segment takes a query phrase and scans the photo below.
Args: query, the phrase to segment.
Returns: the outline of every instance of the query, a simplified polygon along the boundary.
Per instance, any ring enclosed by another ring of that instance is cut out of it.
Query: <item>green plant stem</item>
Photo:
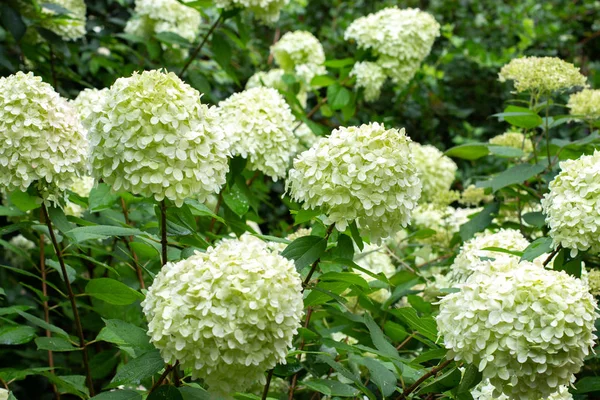
[[[436,375],[454,360],[446,360],[439,365],[433,368],[428,372],[421,377],[414,383],[406,389],[396,399],[406,399],[408,395],[417,389],[420,384],[429,378]]]
[[[274,368],[270,370],[269,371],[267,375],[267,379],[266,383],[264,387],[263,393],[261,399],[262,400],[266,400],[267,398],[270,385],[272,377],[274,372]]]
[[[44,219],[49,231],[50,237],[61,268],[62,276],[67,288],[68,296],[70,301],[80,345],[86,377],[86,381],[90,395],[90,396],[94,397],[94,389],[89,362],[87,349],[82,326],[76,303],[75,296],[73,289],[69,281],[66,267],[62,253],[52,226],[46,205],[42,202],[42,210]]]
[[[167,262],[168,249],[167,230],[167,216],[166,203],[164,199],[160,203],[160,210],[161,222],[160,226],[161,232],[162,265],[164,266]]]
[[[139,264],[139,260],[136,253],[131,246],[130,242],[133,242],[133,236],[128,236],[130,237],[125,236],[124,241],[132,257],[137,276],[141,289],[145,289],[145,284],[141,268]],[[129,219],[127,207],[123,198],[121,196],[121,204],[125,222],[128,226],[132,226]]]
[[[222,19],[222,13],[213,24],[207,33],[199,44],[194,50],[186,62],[186,63],[178,75],[181,79],[185,72],[189,67],[193,61],[197,56],[209,38],[218,26]]]

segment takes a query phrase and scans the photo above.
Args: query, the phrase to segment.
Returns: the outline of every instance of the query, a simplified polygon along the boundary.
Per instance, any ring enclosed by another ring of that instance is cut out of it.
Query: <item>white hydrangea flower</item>
[[[449,247],[451,240],[455,233],[459,232],[460,226],[469,221],[469,216],[480,211],[480,209],[468,209],[456,208],[449,206],[443,206],[432,203],[427,203],[418,205],[413,212],[411,224],[417,229],[433,229],[437,233],[429,238],[419,239],[422,243],[426,243],[438,246]]]
[[[416,59],[401,60],[393,56],[384,55],[380,55],[376,62],[382,69],[387,76],[396,84],[402,86],[406,86],[413,78],[419,70],[422,60]]]
[[[82,123],[87,130],[91,122],[88,120],[92,112],[99,112],[102,108],[104,97],[109,89],[105,88],[100,90],[93,88],[89,88],[81,91],[74,100],[70,101],[71,105],[75,108]]]
[[[526,154],[532,153],[534,148],[532,140],[527,138],[523,133],[519,132],[509,132],[511,131],[500,134],[488,140],[490,144],[516,148],[522,150]]]
[[[295,130],[294,134],[298,139],[299,143],[298,152],[302,152],[307,150],[313,146],[317,141],[321,139],[321,137],[317,136],[310,128],[307,124],[301,123],[299,127]]]
[[[570,114],[578,118],[588,120],[595,120],[600,119],[600,90],[596,89],[585,89],[570,96],[567,106],[570,110]]]
[[[95,181],[92,177],[86,176],[81,178],[76,179],[69,189],[70,190],[80,196],[85,198],[89,197],[89,195],[95,183]],[[64,214],[77,217],[81,217],[85,211],[85,208],[79,205],[74,203],[67,198],[66,203],[64,207]]]
[[[575,256],[578,252],[588,250],[594,253],[600,252],[600,244],[598,236],[600,229],[600,210],[597,205],[600,200],[600,152],[595,151],[593,155],[585,155],[576,160],[568,160],[560,163],[561,172],[549,184],[549,191],[541,201],[547,224],[550,228],[549,234],[552,238],[554,247],[560,245],[571,250],[571,255]]]
[[[193,197],[203,202],[210,194],[217,193],[225,182],[225,177],[228,170],[228,144],[218,121],[216,110],[200,103],[200,93],[180,80],[175,74],[154,70],[118,79],[106,94],[101,110],[92,112],[90,118],[93,122],[89,129],[92,173],[97,179],[102,179],[116,191],[121,189],[148,197],[153,197],[158,201],[168,198],[180,207],[186,198]]]
[[[41,78],[29,73],[18,72],[12,76],[0,78],[0,154],[0,186],[5,186],[8,192],[16,190],[26,191],[29,186],[36,181],[44,196],[49,198],[68,188],[74,180],[85,172],[87,145],[83,128],[74,109],[69,105],[67,100],[60,97],[49,84],[42,82]]]
[[[514,85],[517,92],[521,92],[530,91],[536,93],[550,93],[556,91],[568,89],[577,86],[587,86],[586,81],[586,77],[581,74],[579,69],[572,64],[555,57],[523,57],[512,60],[502,68],[499,74],[500,83],[509,80],[514,81]]]
[[[157,275],[142,304],[143,310],[148,320],[148,332],[152,342],[160,351],[165,362],[172,363],[179,361],[183,368],[191,370],[192,378],[201,378],[208,384],[210,392],[230,397],[235,391],[242,391],[256,381],[265,382],[264,372],[272,368],[278,363],[286,364],[286,356],[299,327],[303,311],[302,282],[293,262],[268,249],[267,244],[253,236],[245,234],[238,239],[225,240],[201,253],[176,263],[167,263]]]
[[[293,130],[295,119],[288,104],[277,90],[263,87],[256,87],[234,94],[227,99],[219,103],[220,120],[229,140],[232,154],[241,156],[248,159],[248,167],[253,170],[258,170],[276,180],[284,177],[298,146],[298,140],[294,135]]]
[[[458,168],[456,163],[433,145],[424,145],[414,142],[410,146],[422,185],[422,193],[420,202],[434,201],[441,193],[448,192],[455,179],[455,174]]]
[[[265,72],[261,71],[257,72],[250,77],[247,82],[245,88],[249,89],[257,87],[265,87],[277,89],[279,91],[286,92],[290,89],[282,78],[285,73],[283,69],[277,68]],[[306,89],[303,85],[295,96],[303,107],[306,107],[307,101],[307,93]]]
[[[468,206],[475,206],[481,203],[487,203],[493,200],[493,194],[485,195],[485,188],[478,188],[472,184],[465,188],[462,192],[458,201],[462,204]]]
[[[444,345],[449,350],[448,357],[476,365],[490,383],[510,398],[533,399],[546,398],[558,390],[561,385],[568,385],[575,380],[574,374],[580,370],[594,343],[594,322],[597,316],[595,300],[581,280],[570,276],[563,271],[546,270],[528,262],[519,262],[515,258],[506,257],[505,261],[515,265],[491,276],[483,274],[473,274],[462,286],[460,292],[449,294],[439,302],[440,312],[436,318],[439,332],[444,339]]]
[[[591,269],[588,274],[587,277],[587,282],[590,289],[590,293],[596,296],[600,295],[600,270],[596,269]],[[582,281],[583,279],[583,270],[582,268]]]
[[[125,32],[131,34],[142,37],[150,37],[154,34],[165,32],[171,32],[176,34],[191,42],[195,41],[200,31],[201,15],[196,9],[185,5],[176,0],[135,0],[135,5],[134,16],[126,23]]]
[[[36,248],[36,244],[20,234],[13,237],[9,242],[9,244],[21,250],[26,253],[30,252]],[[5,253],[6,259],[11,266],[18,267],[22,266],[27,259],[20,253],[14,251],[9,248],[7,248]]]
[[[349,75],[356,77],[356,88],[364,88],[364,97],[367,102],[371,102],[377,100],[380,96],[382,87],[387,77],[382,68],[377,63],[365,61],[366,62],[357,62],[353,67]]]
[[[289,0],[215,0],[215,5],[220,8],[230,9],[238,7],[247,9],[253,13],[255,18],[267,25],[271,25],[279,20],[280,12],[283,7],[289,3]]]
[[[84,0],[50,0],[42,3],[42,13],[43,17],[41,22],[41,26],[51,31],[59,36],[64,40],[76,40],[82,37],[86,34],[86,5]],[[69,11],[65,18],[51,18],[57,13],[48,7],[44,7],[44,3],[51,5],[57,5]]]
[[[301,237],[308,236],[312,233],[312,228],[301,228],[296,231],[286,236],[286,239],[293,241],[298,238]]]
[[[388,129],[376,122],[355,127],[342,127],[333,131],[329,137],[321,139],[309,149],[295,158],[293,168],[286,183],[286,189],[296,201],[302,201],[304,209],[314,209],[320,207],[326,215],[324,223],[334,224],[342,232],[354,219],[365,234],[370,234],[372,243],[380,243],[381,239],[396,233],[400,227],[405,227],[421,193],[421,185],[409,145],[412,141],[406,135],[404,130]]]
[[[305,84],[309,85],[314,76],[326,74],[326,70],[323,64],[325,61],[325,55],[322,44],[319,41],[312,33],[305,31],[294,31],[285,33],[275,44],[271,46],[270,51],[276,63],[285,71],[296,74]]]
[[[509,254],[491,250],[482,250],[491,247],[496,247],[511,251],[522,251],[529,246],[530,242],[517,230],[511,229],[501,229],[496,233],[486,232],[477,235],[463,244],[450,269],[448,276],[449,280],[454,283],[464,283],[471,274],[489,271],[495,267],[495,263],[483,261],[481,259],[508,257],[516,259],[518,261],[520,257]],[[501,262],[498,264],[507,264]]]
[[[510,400],[510,398],[504,394],[500,393],[499,395],[495,392],[495,388],[488,380],[484,380],[471,390],[471,394],[474,400]],[[563,385],[559,387],[558,391],[545,398],[535,399],[536,400],[571,400],[573,399],[572,395],[568,392],[568,387]]]
[[[7,389],[1,388],[0,389],[0,400],[8,400],[10,393]]]
[[[387,278],[391,278],[396,272],[396,268],[393,264],[387,249],[385,246],[381,247],[373,244],[366,244],[362,252],[355,254],[354,258],[354,262],[361,267],[375,274],[383,273]],[[367,295],[372,299],[380,303],[384,303],[391,295],[391,293],[388,289],[382,288]],[[368,282],[376,280],[375,278],[361,271],[356,270],[355,273],[356,273]]]

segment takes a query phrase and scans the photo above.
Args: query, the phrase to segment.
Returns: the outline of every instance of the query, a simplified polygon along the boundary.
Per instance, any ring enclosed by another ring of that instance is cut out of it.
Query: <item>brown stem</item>
[[[83,362],[86,375],[86,380],[90,395],[90,396],[94,397],[94,389],[88,357],[87,349],[82,326],[76,303],[75,296],[73,289],[69,281],[66,267],[62,253],[55,235],[46,205],[42,202],[42,210],[44,219],[49,231],[50,237],[61,268],[62,276],[66,286],[73,314],[79,340],[79,343],[82,353]]]
[[[250,187],[256,179],[260,175],[260,171],[256,171],[254,175],[249,179],[246,182],[246,186]]]
[[[310,119],[327,101],[327,96],[326,96],[320,100],[319,103],[312,108],[306,116],[306,119]],[[300,127],[303,123],[303,121],[301,121],[294,127],[293,132],[297,132],[295,131],[300,128]]]
[[[562,246],[560,243],[550,254],[543,263],[543,266],[546,267],[558,253],[561,249],[562,251]]]
[[[214,31],[218,26],[222,18],[222,15],[220,15],[210,28],[209,30],[197,47],[194,50],[188,59],[186,63],[180,72],[178,76],[181,78],[198,54]]]
[[[418,334],[418,331],[415,331],[396,347],[396,350],[400,350]]]
[[[308,284],[320,261],[319,257],[311,266],[311,268],[308,274],[303,283],[303,290]],[[335,225],[336,224],[331,224],[328,228],[324,239],[327,241],[329,238],[332,232]]]
[[[273,44],[274,45],[277,43],[280,37],[281,32],[279,27],[277,27],[274,35]],[[267,60],[268,65],[272,65],[274,59],[273,54],[271,51],[268,57],[268,62]]]
[[[130,243],[133,242],[133,235],[128,237],[124,237],[124,241],[128,250],[132,256],[137,276],[141,289],[145,289],[145,285],[141,267],[140,267],[138,258],[136,253],[131,246]],[[126,224],[130,226],[131,224],[128,215],[128,211],[124,200],[121,196],[121,205],[124,217]]]
[[[262,400],[266,400],[267,398],[270,385],[272,377],[274,372],[274,368],[270,370],[269,370],[266,383],[264,387],[263,393],[261,399]]]
[[[406,389],[396,398],[401,399],[405,399],[411,393],[417,389],[420,384],[432,376],[436,375],[454,360],[446,360],[439,365],[433,368],[428,372],[421,377],[414,383]]]
[[[155,383],[154,383],[149,392],[150,393],[154,392],[162,383],[166,378],[171,371],[171,369],[172,371],[177,364],[178,366],[178,362],[173,365],[167,365],[164,372],[163,373]]]
[[[164,266],[167,262],[168,245],[167,234],[167,216],[166,203],[164,199],[160,203],[161,224],[160,229],[161,227],[161,237],[162,259],[162,265]]]

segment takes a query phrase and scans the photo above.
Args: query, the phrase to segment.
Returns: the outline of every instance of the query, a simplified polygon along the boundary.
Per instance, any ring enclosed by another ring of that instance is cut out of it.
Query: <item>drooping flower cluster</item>
[[[308,150],[296,157],[286,185],[288,191],[295,200],[303,202],[303,209],[314,209],[320,207],[326,215],[325,224],[335,223],[337,228],[343,231],[354,219],[365,234],[370,234],[372,242],[379,243],[381,239],[392,235],[409,222],[411,212],[415,207],[421,193],[421,185],[409,145],[412,141],[406,135],[404,130],[388,129],[376,122],[355,127],[344,127],[334,130],[329,137],[320,140]]]
[[[493,195],[485,194],[485,188],[478,188],[472,184],[463,190],[460,196],[459,202],[464,205],[471,206],[475,206],[481,203],[487,203],[493,200]]]
[[[259,71],[252,75],[248,80],[246,84],[246,89],[250,89],[256,87],[265,87],[277,89],[279,91],[286,92],[290,90],[290,88],[283,80],[284,70],[279,68],[272,69],[267,72]],[[295,96],[303,107],[306,107],[307,101],[307,93],[306,89],[303,85]]]
[[[59,36],[64,40],[76,40],[82,37],[86,34],[86,5],[84,0],[51,0],[43,2],[41,10],[42,14],[41,26],[51,31]],[[57,5],[70,12],[65,17],[57,18],[56,11],[48,7],[44,7],[44,4],[53,5]]]
[[[294,73],[305,85],[309,85],[314,76],[326,74],[326,70],[323,64],[325,61],[325,55],[323,47],[319,41],[312,33],[305,31],[295,31],[284,34],[276,44],[271,46],[270,50],[276,63],[285,71],[289,73]]]
[[[596,89],[585,89],[570,96],[567,106],[570,110],[570,114],[578,118],[588,120],[596,120],[600,119],[600,90]]]
[[[519,132],[509,132],[511,131],[500,134],[488,140],[490,144],[515,148],[522,150],[526,155],[533,152],[533,144],[532,140],[527,138],[523,133]]]
[[[380,97],[381,89],[387,77],[384,72],[383,68],[376,63],[367,61],[362,62],[357,62],[353,67],[349,75],[356,78],[356,88],[364,88],[364,95],[365,101],[370,102],[377,100]]]
[[[26,191],[31,184],[37,181],[38,187],[44,194],[50,196],[67,189],[75,179],[85,173],[85,164],[87,148],[83,127],[79,121],[75,109],[48,84],[43,82],[41,78],[29,73],[18,72],[0,80],[0,154],[0,186],[4,186],[10,192],[16,190]]]
[[[98,112],[100,111],[105,96],[108,91],[108,87],[100,90],[94,88],[92,89],[88,88],[81,91],[75,99],[71,101],[72,106],[75,108],[82,123],[87,130],[91,122],[88,119],[93,111]]]
[[[514,86],[517,92],[524,92],[529,91],[538,94],[548,94],[555,91],[563,90],[578,86],[586,86],[586,77],[581,74],[578,68],[572,64],[555,57],[523,57],[512,60],[502,68],[499,74],[499,80],[503,82],[510,80],[514,81]]]
[[[439,303],[441,313],[436,317],[439,331],[449,352],[448,357],[476,365],[490,383],[510,398],[533,399],[546,398],[557,391],[561,385],[568,385],[574,381],[574,374],[578,372],[594,343],[594,322],[596,318],[596,302],[581,280],[568,275],[563,271],[547,270],[528,262],[519,262],[513,258],[504,258],[515,265],[491,276],[484,274],[474,274],[461,286],[461,291],[445,296]]]
[[[455,233],[459,232],[461,226],[469,220],[469,216],[482,210],[478,208],[469,209],[467,208],[456,208],[449,206],[444,206],[432,203],[427,203],[418,205],[413,212],[411,225],[416,229],[432,229],[436,231],[435,235],[423,239],[419,239],[420,242],[443,247],[449,246],[452,238]]]
[[[219,103],[219,110],[221,123],[227,134],[233,155],[240,155],[248,160],[248,167],[252,170],[260,171],[276,180],[285,177],[288,168],[298,146],[298,139],[294,136],[293,129],[295,125],[295,119],[288,104],[277,90],[263,87],[257,87],[234,94],[227,99]]]
[[[355,40],[360,49],[370,49],[377,58],[376,63],[380,66],[387,77],[391,78],[393,82],[399,85],[406,85],[415,75],[424,59],[430,52],[435,39],[440,33],[440,26],[431,15],[418,9],[399,9],[394,6],[369,15],[359,18],[351,23],[344,35],[345,40]],[[368,82],[357,81],[358,85],[366,87]]]
[[[191,197],[204,201],[210,194],[218,192],[225,181],[225,176],[228,170],[228,146],[224,133],[217,123],[217,111],[200,103],[200,93],[183,82],[174,74],[154,70],[118,79],[106,94],[100,110],[91,112],[90,118],[93,122],[89,128],[92,173],[97,179],[102,179],[116,191],[123,189],[147,197],[153,197],[158,201],[168,198],[180,206],[186,198]]]
[[[202,378],[208,384],[210,392],[228,396],[237,391],[242,391],[256,381],[265,382],[264,373],[278,363],[285,363],[288,350],[299,327],[303,312],[302,283],[293,262],[268,249],[267,244],[253,236],[245,234],[238,239],[225,240],[201,253],[176,263],[167,263],[157,275],[142,304],[148,323],[148,333],[152,342],[160,351],[165,362],[172,363],[178,361],[183,368],[190,369],[193,378]]]
[[[510,400],[509,397],[504,394],[500,393],[499,396],[495,388],[488,380],[484,380],[471,390],[471,394],[474,400]],[[536,399],[534,400],[572,400],[573,398],[569,392],[567,386],[560,386],[556,392],[544,398]]]
[[[530,243],[518,230],[510,229],[502,229],[497,232],[493,233],[488,232],[480,234],[474,238],[469,240],[464,243],[450,268],[448,276],[451,282],[456,283],[462,283],[466,281],[469,276],[475,273],[490,273],[495,270],[496,266],[509,265],[502,260],[497,263],[492,262],[486,259],[500,258],[505,257],[513,258],[518,261],[520,257],[505,253],[492,250],[482,250],[486,248],[494,247],[510,251],[523,251]]]
[[[283,7],[288,4],[289,0],[215,0],[215,5],[220,8],[230,9],[238,7],[247,9],[253,13],[255,18],[266,24],[271,25],[279,20],[280,12]]]
[[[455,174],[458,168],[455,162],[444,154],[433,145],[424,145],[414,142],[410,146],[422,185],[422,193],[420,202],[436,201],[441,193],[448,192],[455,178]]]
[[[565,248],[570,249],[573,257],[580,251],[590,250],[595,253],[600,252],[600,243],[598,233],[600,229],[600,210],[598,206],[600,199],[600,152],[595,151],[593,155],[585,155],[576,160],[568,160],[560,163],[561,172],[549,184],[550,191],[545,195],[541,202],[546,218],[546,222],[550,229],[549,234],[552,238],[554,247],[561,245]]]

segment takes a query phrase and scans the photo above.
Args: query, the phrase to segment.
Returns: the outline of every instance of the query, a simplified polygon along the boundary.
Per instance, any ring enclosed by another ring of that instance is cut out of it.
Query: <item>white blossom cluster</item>
[[[514,87],[518,93],[528,91],[538,94],[544,93],[547,94],[556,91],[565,90],[572,87],[587,86],[586,81],[586,77],[581,74],[578,68],[572,64],[555,57],[523,57],[512,60],[502,68],[499,74],[499,80],[503,82],[510,80],[514,81]]]
[[[26,253],[30,252],[37,247],[35,243],[24,237],[24,236],[20,234],[10,239],[9,244],[13,246],[17,249],[22,251]],[[21,252],[17,252],[10,248],[7,248],[5,255],[6,259],[11,266],[16,267],[21,267],[27,259],[24,256]]]
[[[508,396],[502,393],[498,395],[497,392],[495,394],[495,388],[488,380],[484,380],[471,390],[471,394],[474,400],[511,400]],[[567,386],[560,386],[556,392],[544,398],[536,399],[534,400],[572,400],[573,398],[569,392]]]
[[[415,75],[424,59],[430,52],[435,39],[440,33],[440,26],[431,15],[418,9],[390,7],[357,19],[350,24],[343,37],[347,40],[354,40],[360,49],[370,49],[377,58],[376,64],[383,69],[384,74],[398,85],[406,85]],[[357,86],[366,87],[371,83],[362,81],[357,74]]]
[[[393,265],[392,260],[385,246],[383,247],[371,244],[366,244],[362,252],[357,253],[354,257],[354,262],[361,267],[375,274],[379,274],[381,273],[390,279],[396,272],[396,267]],[[382,288],[371,293],[368,296],[372,299],[380,303],[385,302],[391,295],[390,290]],[[361,271],[356,270],[355,273],[356,273],[368,282],[374,281],[375,278]]]
[[[291,89],[287,85],[283,80],[284,70],[280,68],[275,68],[266,72],[262,71],[257,72],[250,77],[247,82],[245,88],[250,89],[256,87],[265,87],[277,89],[278,91],[285,92]],[[299,103],[304,107],[306,107],[307,101],[307,94],[306,87],[302,86],[296,95]]]
[[[86,34],[86,5],[84,0],[50,0],[42,3],[41,11],[42,15],[41,26],[51,31],[59,36],[64,40],[76,40],[82,37]],[[51,5],[57,5],[70,12],[64,16],[57,16],[55,11],[47,7],[44,7],[44,3]]]
[[[600,295],[600,270],[598,269],[593,269],[589,271],[587,278],[588,285],[590,289],[590,293],[596,296]],[[582,270],[582,281],[583,279],[583,268]]]
[[[532,140],[527,138],[523,133],[519,132],[509,132],[511,131],[500,134],[488,140],[490,144],[515,148],[522,150],[526,155],[533,152],[533,144]]]
[[[76,179],[69,189],[71,191],[84,198],[88,198],[93,187],[95,183],[95,181],[92,177],[88,176],[84,176],[84,177]],[[67,197],[67,200],[64,209],[65,214],[77,217],[81,217],[85,210],[82,206],[73,202]]]
[[[596,120],[600,119],[600,89],[585,89],[572,95],[571,95],[567,104],[567,106],[570,110],[570,114],[578,118],[586,120]]]
[[[497,390],[510,398],[527,399],[544,399],[556,392],[563,385],[568,385],[575,380],[574,374],[580,370],[594,343],[594,322],[597,316],[595,300],[581,280],[570,276],[563,271],[546,270],[530,262],[519,262],[516,258],[504,257],[504,262],[513,264],[492,275],[474,274],[461,286],[461,291],[446,296],[439,302],[440,312],[436,318],[440,335],[444,338],[445,347],[449,350],[448,357],[474,364]]]
[[[88,120],[93,111],[99,112],[101,109],[104,97],[108,91],[108,88],[101,89],[89,88],[81,91],[75,99],[70,102],[77,112],[81,122],[87,130],[91,122]]]
[[[458,201],[462,204],[468,206],[475,206],[481,203],[487,203],[493,200],[493,195],[485,193],[485,188],[478,188],[472,184],[465,188],[462,192]]]
[[[217,111],[200,103],[200,93],[180,80],[175,74],[153,70],[118,79],[106,94],[100,110],[92,112],[89,119],[93,122],[89,128],[92,174],[98,179],[102,179],[116,191],[121,189],[148,197],[153,197],[158,201],[168,198],[181,207],[185,198],[192,197],[204,201],[210,194],[217,193],[225,182],[225,176],[228,170],[228,144],[224,133],[217,123]]]
[[[357,62],[353,67],[349,75],[356,78],[356,88],[364,88],[364,97],[365,101],[370,102],[377,100],[380,96],[382,87],[387,77],[382,67],[376,63],[368,61]]]
[[[284,71],[295,74],[305,85],[309,86],[314,76],[326,74],[326,70],[323,64],[325,61],[325,55],[322,44],[319,41],[312,33],[305,31],[294,31],[285,33],[275,44],[271,46],[270,51],[275,61]]]
[[[585,155],[576,160],[568,160],[560,163],[561,172],[549,184],[549,191],[541,201],[547,224],[550,229],[549,234],[552,238],[555,247],[559,245],[571,250],[571,255],[575,256],[579,251],[589,250],[595,253],[600,252],[600,244],[598,234],[600,230],[600,210],[598,206],[600,190],[600,152],[595,151],[593,155]]]
[[[381,239],[396,233],[400,227],[405,227],[410,220],[410,215],[418,200],[421,192],[421,186],[416,166],[411,155],[410,146],[411,140],[406,135],[404,130],[388,129],[376,122],[355,127],[344,127],[334,130],[329,137],[321,139],[309,149],[295,158],[293,168],[286,183],[286,189],[296,201],[303,202],[303,209],[314,209],[320,207],[326,215],[325,224],[334,224],[342,232],[354,219],[365,234],[370,234],[372,243],[380,243]]]
[[[441,193],[448,192],[455,179],[455,174],[458,168],[456,163],[433,145],[422,145],[413,141],[410,147],[419,175],[422,185],[421,203],[435,201]]]
[[[31,184],[37,181],[38,188],[48,197],[65,190],[72,184],[74,180],[85,173],[87,146],[83,127],[79,121],[75,109],[48,84],[43,82],[41,78],[29,73],[18,72],[12,76],[0,78],[0,153],[0,185],[6,188],[8,192],[16,190],[26,191]]]
[[[421,242],[443,247],[449,246],[452,238],[455,233],[459,232],[461,226],[469,220],[469,216],[480,211],[480,208],[456,208],[449,206],[444,206],[432,203],[420,204],[413,210],[411,225],[417,229],[433,229],[437,233],[429,238],[419,239]]]
[[[254,17],[258,20],[268,25],[272,25],[279,20],[280,12],[283,7],[289,3],[289,0],[215,0],[215,5],[220,8],[230,9],[238,7],[247,9],[254,14]]]
[[[234,94],[227,99],[219,103],[219,113],[222,126],[226,133],[233,155],[239,155],[248,159],[248,169],[260,171],[276,180],[285,177],[293,156],[297,152],[298,140],[294,135],[293,130],[295,119],[288,104],[277,90],[263,87],[256,87]]]
[[[157,275],[142,304],[143,310],[148,320],[148,332],[152,342],[160,351],[166,363],[178,361],[183,368],[190,369],[193,378],[202,378],[208,384],[210,393],[228,396],[237,391],[242,391],[256,381],[265,382],[264,372],[274,367],[278,363],[285,364],[287,352],[299,327],[303,311],[302,282],[293,262],[268,249],[267,244],[254,236],[245,233],[238,239],[227,239],[201,253],[176,263],[167,263]]]

